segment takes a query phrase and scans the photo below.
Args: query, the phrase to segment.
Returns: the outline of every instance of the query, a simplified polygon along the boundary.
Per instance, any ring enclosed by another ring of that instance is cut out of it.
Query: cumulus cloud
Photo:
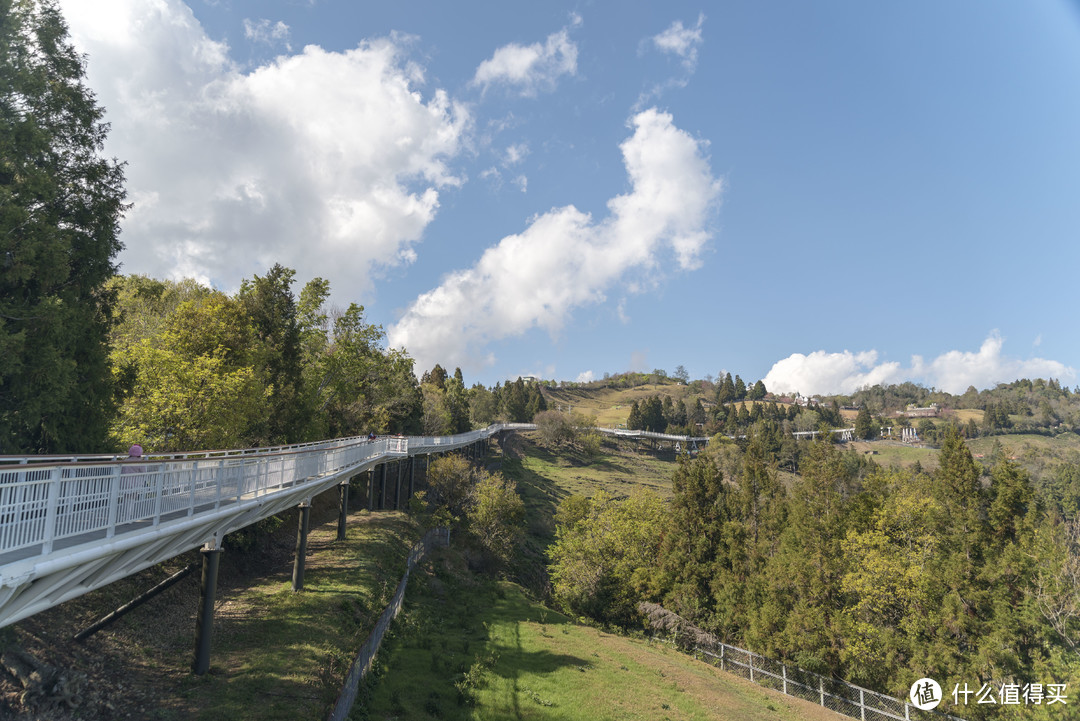
[[[582,383],[587,383],[592,382],[595,378],[595,373],[591,370],[587,370],[577,375],[575,382]]]
[[[260,19],[256,21],[245,18],[243,22],[244,33],[246,38],[254,42],[269,45],[275,45],[282,42],[286,49],[291,51],[291,46],[288,41],[290,30],[289,26],[280,20],[274,23],[267,19]]]
[[[422,369],[437,363],[475,367],[484,362],[483,350],[489,342],[540,327],[555,336],[576,307],[606,300],[605,292],[617,283],[629,287],[628,277],[656,268],[663,251],[672,253],[683,271],[698,267],[702,250],[710,237],[709,214],[720,197],[721,182],[713,177],[705,153],[706,145],[675,126],[671,116],[651,108],[632,117],[633,135],[620,145],[631,186],[630,192],[610,199],[607,217],[598,221],[573,206],[555,208],[534,218],[522,233],[509,236],[485,251],[475,266],[449,274],[438,287],[418,297],[388,333],[391,345],[406,347]]]
[[[423,71],[407,57],[408,39],[396,36],[365,41],[347,52],[328,52],[314,45],[246,72],[231,62],[227,45],[211,40],[181,0],[117,0],[104,4],[61,0],[77,48],[89,54],[87,77],[112,125],[105,151],[126,161],[127,189],[135,205],[123,222],[123,270],[163,277],[191,276],[226,289],[278,262],[297,269],[300,279],[320,275],[329,279],[334,290],[355,295],[370,289],[373,272],[414,259],[414,246],[438,209],[440,189],[460,183],[447,164],[459,153],[471,120],[468,112],[439,89],[422,98]],[[269,23],[252,25],[251,33],[276,32]]]
[[[1002,355],[1004,340],[996,330],[986,338],[977,352],[948,351],[926,364],[920,356],[912,357],[912,371],[915,376],[927,378],[928,384],[953,393],[962,393],[970,385],[980,388],[989,388],[1000,382],[1008,382],[1021,378],[1052,378],[1072,380],[1076,377],[1076,370],[1057,361],[1039,358],[1021,359],[1009,358]]]
[[[529,147],[527,143],[519,143],[508,146],[505,152],[503,160],[504,166],[508,167],[521,163],[528,155],[530,151]]]
[[[549,35],[544,43],[535,43],[526,46],[512,43],[497,49],[491,58],[483,61],[478,67],[472,82],[485,90],[494,85],[503,85],[513,88],[524,97],[535,97],[540,90],[553,90],[560,76],[577,74],[577,45],[570,39],[569,28],[564,28],[558,32]],[[580,18],[576,18],[572,25],[580,25]]]
[[[1004,339],[994,330],[976,352],[953,350],[942,354],[928,362],[918,355],[912,357],[910,367],[904,368],[897,362],[877,363],[877,351],[830,353],[817,351],[807,355],[796,353],[775,363],[763,381],[769,390],[782,393],[798,391],[807,395],[820,394],[851,393],[863,386],[914,381],[955,394],[963,393],[969,386],[985,388],[1020,378],[1054,378],[1071,380],[1076,377],[1076,370],[1057,361],[1035,358],[1024,360],[1006,357],[1002,353]]]
[[[652,38],[653,45],[662,52],[673,54],[681,58],[683,66],[690,72],[696,70],[698,48],[703,43],[702,26],[705,18],[703,14],[700,14],[696,25],[691,28],[684,27],[681,21],[676,20],[666,30]]]
[[[775,363],[762,382],[768,390],[780,393],[799,392],[807,395],[835,393],[849,393],[863,386],[898,382],[901,364],[893,362],[877,365],[877,351],[854,353],[846,350],[838,353],[828,353],[822,350],[807,355],[796,353]]]

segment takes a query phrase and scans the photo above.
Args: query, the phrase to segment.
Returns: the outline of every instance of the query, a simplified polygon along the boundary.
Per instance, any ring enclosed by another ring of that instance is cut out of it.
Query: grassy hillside
[[[686,400],[691,403],[695,397],[690,391],[689,386],[672,384],[648,384],[637,387],[625,389],[606,388],[588,389],[545,389],[544,394],[550,408],[556,409],[561,405],[565,410],[569,405],[574,411],[596,417],[598,425],[602,427],[615,427],[626,422],[632,403],[654,396],[669,396],[674,400]]]
[[[404,616],[384,650],[353,719],[397,719],[591,721],[608,719],[649,721],[680,720],[755,721],[769,719],[833,720],[837,716],[814,705],[761,688],[662,645],[653,644],[644,639],[622,637],[578,624],[528,598],[517,585],[482,580],[467,571],[461,553],[452,549],[425,566],[410,589]]]
[[[292,593],[291,579],[296,517],[246,552],[231,547],[227,536],[221,563],[209,673],[199,678],[191,673],[199,589],[198,571],[79,645],[71,640],[73,634],[191,562],[200,562],[197,550],[23,621],[6,633],[35,657],[51,665],[84,673],[88,681],[75,709],[57,708],[46,712],[19,710],[18,691],[0,672],[0,719],[47,721],[133,719],[231,721],[325,719],[348,667],[391,595],[404,569],[406,554],[419,535],[416,525],[401,513],[352,512],[345,543],[336,541],[335,491],[315,499],[304,592]]]

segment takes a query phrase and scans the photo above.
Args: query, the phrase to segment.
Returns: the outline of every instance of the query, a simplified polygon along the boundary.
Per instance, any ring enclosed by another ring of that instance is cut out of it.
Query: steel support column
[[[379,510],[385,510],[386,506],[386,487],[387,463],[385,462],[381,464],[381,479],[379,501]]]
[[[408,460],[409,473],[408,488],[408,498],[411,499],[414,494],[415,461],[415,457],[410,457]]]
[[[396,462],[396,468],[395,499],[394,507],[396,511],[401,509],[401,497],[402,475],[403,468],[401,459]]]
[[[297,541],[292,580],[292,588],[295,593],[303,590],[305,564],[310,513],[310,503],[306,501],[299,506],[299,515]]]
[[[202,568],[200,590],[200,604],[196,627],[195,654],[192,670],[197,675],[204,675],[210,668],[210,652],[216,590],[221,548],[213,541],[202,548]]]
[[[346,528],[350,485],[349,480],[339,484],[339,514],[337,540],[342,541],[346,540]]]
[[[367,510],[370,511],[374,510],[374,469],[370,469],[365,472],[367,476]]]

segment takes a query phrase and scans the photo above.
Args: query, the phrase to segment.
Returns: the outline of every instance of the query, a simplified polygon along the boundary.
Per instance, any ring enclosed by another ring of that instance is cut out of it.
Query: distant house
[[[935,402],[926,407],[917,407],[913,404],[908,404],[903,415],[909,418],[924,417],[937,417],[941,414],[939,407]]]

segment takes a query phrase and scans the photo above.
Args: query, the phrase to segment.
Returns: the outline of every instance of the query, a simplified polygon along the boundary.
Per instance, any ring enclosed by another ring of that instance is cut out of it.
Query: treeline
[[[109,357],[116,396],[116,411],[110,426],[109,443],[116,449],[138,441],[148,450],[162,451],[275,445],[363,434],[453,434],[501,420],[527,421],[547,407],[537,386],[519,381],[489,390],[481,385],[466,389],[460,368],[450,375],[438,364],[416,381],[412,360],[404,350],[387,348],[384,329],[366,321],[363,307],[352,303],[345,311],[328,307],[329,281],[315,277],[294,294],[295,271],[277,264],[264,275],[245,280],[236,294],[231,296],[189,280],[178,282],[158,280],[136,275],[114,277],[106,287],[116,298],[116,322],[110,334]]]
[[[460,368],[451,376],[437,363],[432,370],[424,373],[420,382],[423,398],[423,433],[433,435],[450,435],[489,425],[495,421],[518,422],[531,422],[537,414],[547,410],[547,404],[539,384],[534,382],[526,383],[519,377],[515,382],[497,383],[491,390],[478,383],[467,389]]]
[[[954,428],[945,436],[938,469],[932,473],[880,468],[825,441],[801,442],[799,475],[786,487],[777,471],[778,457],[769,440],[754,427],[744,449],[718,439],[698,458],[681,462],[673,478],[673,498],[667,503],[647,492],[626,499],[570,497],[559,507],[557,539],[550,553],[554,597],[571,612],[622,626],[640,626],[639,600],[656,602],[727,641],[806,669],[905,697],[913,680],[929,675],[951,688],[953,683],[990,684],[996,691],[1005,683],[1080,683],[1080,525],[1074,507],[1036,489],[1023,469],[1002,457],[985,478]],[[1009,711],[1007,707],[976,706],[973,700],[960,711],[967,719]]]

